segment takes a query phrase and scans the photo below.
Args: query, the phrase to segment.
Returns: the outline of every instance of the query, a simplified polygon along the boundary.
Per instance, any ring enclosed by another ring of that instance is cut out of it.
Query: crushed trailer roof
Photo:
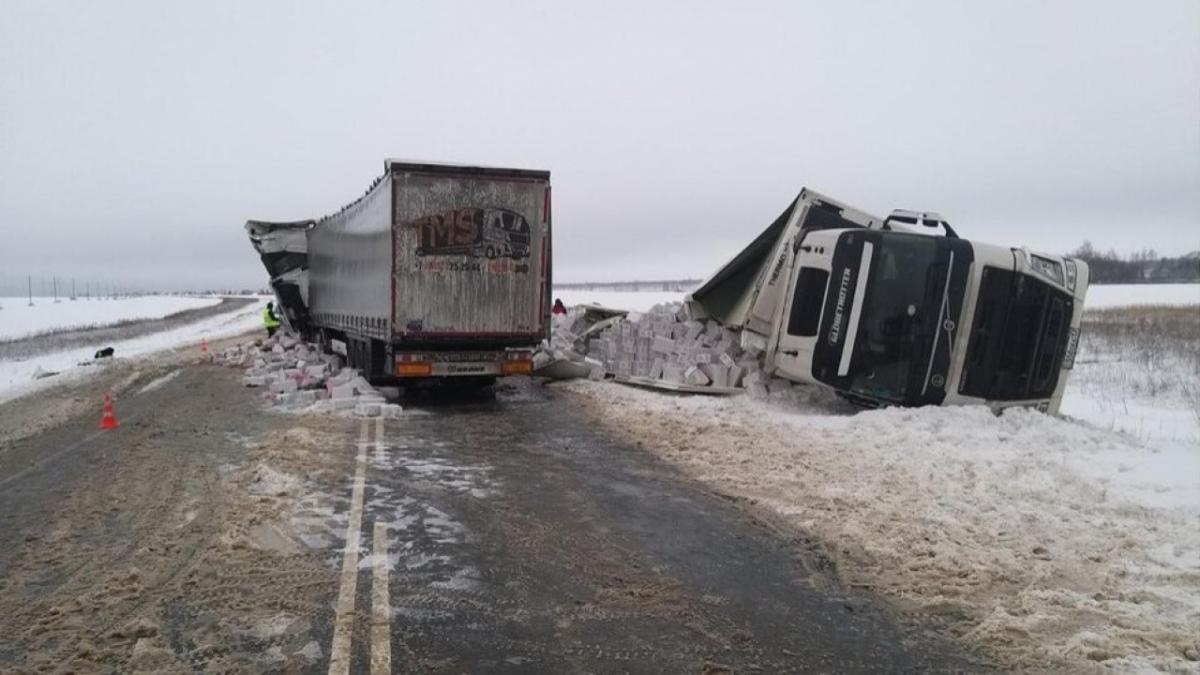
[[[432,173],[459,173],[465,171],[487,175],[495,175],[516,176],[532,178],[548,179],[551,173],[547,170],[540,170],[473,164],[467,164],[410,159],[389,158],[384,161],[385,171],[390,173],[394,170],[409,170],[424,171]]]

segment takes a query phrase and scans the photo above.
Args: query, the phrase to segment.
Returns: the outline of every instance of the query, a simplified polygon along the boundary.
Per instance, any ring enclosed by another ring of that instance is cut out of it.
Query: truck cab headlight
[[[1064,260],[1065,274],[1065,284],[1070,291],[1074,292],[1076,288],[1077,268],[1074,260],[1068,259]]]
[[[1064,279],[1063,266],[1058,262],[1049,258],[1034,254],[1029,256],[1029,262],[1032,269],[1060,285],[1064,285]]]

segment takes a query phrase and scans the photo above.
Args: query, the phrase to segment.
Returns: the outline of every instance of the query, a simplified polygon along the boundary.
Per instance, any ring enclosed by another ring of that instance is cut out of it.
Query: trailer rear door
[[[397,338],[420,340],[485,339],[533,343],[544,337],[549,323],[550,215],[549,174],[545,172],[435,168],[406,170],[393,167],[393,333]]]

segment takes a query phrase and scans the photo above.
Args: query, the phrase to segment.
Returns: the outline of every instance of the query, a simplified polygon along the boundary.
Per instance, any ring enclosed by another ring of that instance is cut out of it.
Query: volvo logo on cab
[[[832,323],[832,327],[829,333],[828,338],[829,344],[836,345],[840,339],[840,332],[847,296],[848,287],[851,273],[850,267],[845,267],[842,273],[835,312]]]

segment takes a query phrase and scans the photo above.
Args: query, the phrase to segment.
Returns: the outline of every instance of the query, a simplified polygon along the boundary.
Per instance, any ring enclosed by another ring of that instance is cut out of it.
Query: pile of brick
[[[602,362],[588,355],[586,336],[598,321],[608,317],[587,311],[583,306],[572,307],[566,314],[553,316],[551,337],[534,356],[534,372],[544,372],[547,367],[557,363],[569,366],[555,368],[548,372],[567,377],[588,377],[592,379],[603,379],[606,371]]]
[[[674,312],[652,311],[647,313],[631,313],[622,321],[607,328],[598,336],[589,341],[588,353],[599,356],[608,372],[616,376],[632,376],[676,384],[725,388],[740,388],[749,374],[752,381],[760,370],[757,354],[743,350],[739,334],[713,321],[690,320]]]
[[[288,335],[277,333],[275,337],[234,346],[223,351],[217,358],[226,365],[244,368],[243,385],[264,388],[263,398],[277,408],[299,412],[344,412],[366,417],[393,416],[400,412],[400,406],[391,404],[354,369],[343,368],[341,356],[323,353],[320,349]]]
[[[690,319],[678,302],[657,306],[644,313],[634,312],[598,321],[582,307],[571,308],[567,314],[555,318],[551,340],[540,355],[544,360],[559,359],[595,364],[587,374],[593,379],[602,379],[606,376],[640,379],[644,383],[663,383],[666,389],[676,385],[709,388],[726,394],[742,389],[753,398],[789,398],[796,385],[791,381],[769,375],[762,370],[762,350],[754,345],[743,345],[740,332],[728,328],[715,321]]]

